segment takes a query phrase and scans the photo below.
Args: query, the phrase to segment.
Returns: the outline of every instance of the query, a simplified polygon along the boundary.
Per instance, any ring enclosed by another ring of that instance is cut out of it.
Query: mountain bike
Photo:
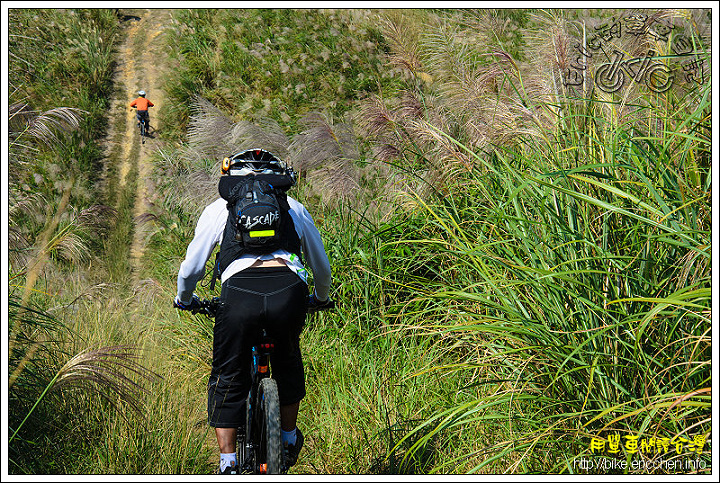
[[[147,119],[142,119],[140,122],[140,131],[141,141],[143,145],[145,142],[145,138],[149,127],[149,123]]]
[[[280,407],[277,384],[271,376],[271,358],[274,348],[274,343],[263,328],[262,333],[252,346],[251,375],[251,387],[245,402],[245,410],[246,414],[244,427],[238,428],[236,450],[241,473],[250,474],[281,474],[287,471],[283,464],[283,446],[281,435]],[[211,299],[200,300],[198,309],[192,309],[192,313],[202,313],[214,319],[220,303],[219,296]],[[324,306],[318,306],[312,303],[312,299],[308,299],[307,312],[312,313],[322,310],[334,309],[334,302]]]
[[[140,130],[141,143],[143,144],[145,143],[145,139],[149,131],[149,116],[146,110],[144,115],[140,115],[138,110],[136,117],[138,120],[139,132]]]

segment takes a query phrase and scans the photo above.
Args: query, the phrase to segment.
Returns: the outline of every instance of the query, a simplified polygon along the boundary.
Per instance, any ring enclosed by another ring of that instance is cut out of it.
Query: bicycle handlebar
[[[204,299],[198,300],[200,306],[187,310],[195,314],[201,313],[211,317],[216,315],[218,307],[220,303],[220,297],[214,297],[211,299]],[[336,305],[334,301],[330,299],[324,304],[320,305],[310,296],[307,297],[307,313],[314,313],[319,311],[332,310],[334,309]]]
[[[211,299],[207,299],[199,300],[199,308],[189,309],[193,313],[202,313],[209,316],[215,316],[219,305],[220,301],[219,297],[214,297]]]
[[[328,299],[324,304],[320,304],[316,301],[314,297],[309,296],[307,300],[307,313],[314,313],[320,311],[329,310],[333,310],[335,307],[335,301]]]

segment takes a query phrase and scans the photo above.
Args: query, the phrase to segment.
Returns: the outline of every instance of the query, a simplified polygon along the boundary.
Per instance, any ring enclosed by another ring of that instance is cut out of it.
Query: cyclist
[[[145,121],[149,127],[150,120],[148,111],[149,107],[154,107],[154,105],[151,101],[146,98],[146,94],[144,90],[140,90],[138,93],[139,97],[134,100],[129,104],[130,108],[136,108],[137,110],[136,116],[138,120],[138,127],[141,122]]]
[[[219,473],[230,474],[238,472],[236,457],[236,428],[244,426],[244,400],[250,388],[251,337],[261,326],[275,341],[272,363],[280,400],[281,426],[284,449],[284,470],[295,464],[305,438],[296,425],[300,402],[305,396],[304,370],[299,344],[299,337],[305,322],[308,295],[307,274],[300,255],[304,256],[313,273],[314,289],[309,302],[320,307],[333,305],[329,295],[331,280],[330,264],[320,235],[309,213],[301,203],[287,195],[291,225],[287,232],[296,235],[292,244],[266,255],[243,254],[226,265],[219,276],[222,283],[219,309],[216,315],[213,337],[213,362],[208,387],[208,423],[215,431],[221,455]],[[203,278],[205,265],[216,245],[220,244],[223,255],[223,237],[232,245],[235,236],[226,235],[228,216],[227,200],[221,197],[204,209],[198,221],[194,237],[180,266],[177,283],[179,288],[173,306],[189,311],[198,306],[198,297],[193,293],[196,285]],[[255,149],[241,152],[223,161],[223,174],[220,185],[221,195],[223,181],[232,181],[234,176],[284,175],[294,184],[295,172],[267,150]]]

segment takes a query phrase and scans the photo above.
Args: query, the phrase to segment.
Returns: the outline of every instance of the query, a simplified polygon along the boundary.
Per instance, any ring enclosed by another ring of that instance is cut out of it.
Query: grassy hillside
[[[171,68],[162,80],[167,102],[159,116],[163,130],[156,149],[136,154],[152,161],[157,194],[139,281],[120,276],[132,230],[132,198],[98,201],[98,186],[99,140],[106,128],[101,108],[114,87],[110,77],[124,25],[147,12],[27,10],[11,14],[11,80],[16,98],[64,128],[63,143],[43,143],[29,115],[15,116],[11,150],[11,362],[10,473],[208,473],[216,463],[214,438],[204,420],[204,393],[211,356],[211,320],[170,311],[178,267],[203,207],[215,198],[220,159],[229,153],[260,144],[284,158],[301,174],[293,195],[307,205],[321,231],[333,269],[333,294],[339,310],[310,318],[302,337],[308,395],[301,405],[299,424],[307,438],[295,474],[607,473],[591,465],[610,459],[627,463],[626,474],[711,472],[711,235],[709,17],[706,11],[666,10],[195,10],[171,10],[166,47]],[[108,367],[121,360],[126,368],[96,380],[73,367]],[[609,72],[614,52],[646,61]],[[89,220],[115,220],[104,228],[119,242],[109,244]],[[196,291],[201,297],[214,295],[204,281]],[[33,201],[53,209],[28,209]],[[51,431],[42,423],[53,413]],[[46,56],[40,46],[55,45]]]

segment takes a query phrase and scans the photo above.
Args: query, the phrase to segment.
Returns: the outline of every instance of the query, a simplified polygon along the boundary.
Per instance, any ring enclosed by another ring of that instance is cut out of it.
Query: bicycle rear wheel
[[[280,474],[282,469],[282,453],[283,448],[281,439],[280,412],[278,391],[276,381],[269,378],[260,380],[256,403],[257,414],[256,425],[259,437],[259,445],[256,449],[256,464],[260,473],[273,474]]]

